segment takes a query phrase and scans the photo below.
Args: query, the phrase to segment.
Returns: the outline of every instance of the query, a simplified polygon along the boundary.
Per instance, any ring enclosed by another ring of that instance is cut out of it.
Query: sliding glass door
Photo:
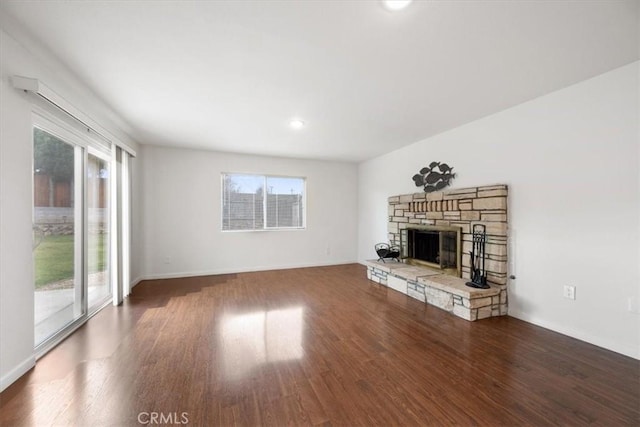
[[[88,306],[90,312],[100,307],[110,300],[112,296],[109,264],[110,260],[110,234],[111,234],[109,217],[110,211],[110,171],[108,155],[101,153],[90,148],[88,157],[87,172],[87,193],[88,219],[87,238],[88,280]]]
[[[35,114],[33,136],[33,230],[35,347],[44,351],[72,329],[111,300],[112,296],[111,275],[112,252],[111,247],[112,226],[111,193],[112,152],[110,144],[93,138],[75,127],[55,117]]]
[[[51,336],[85,314],[85,308],[83,302],[83,270],[82,247],[83,212],[82,205],[82,174],[83,152],[82,148],[58,136],[35,126],[33,135],[34,141],[34,174],[33,247],[35,290],[35,345],[39,345]]]

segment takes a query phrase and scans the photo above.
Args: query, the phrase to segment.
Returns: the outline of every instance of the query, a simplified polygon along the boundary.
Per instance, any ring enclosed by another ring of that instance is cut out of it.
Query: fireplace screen
[[[405,258],[409,263],[422,264],[444,270],[450,274],[461,275],[460,263],[461,249],[460,229],[455,227],[446,227],[427,226],[419,228],[409,228],[401,230],[401,244],[402,258]]]

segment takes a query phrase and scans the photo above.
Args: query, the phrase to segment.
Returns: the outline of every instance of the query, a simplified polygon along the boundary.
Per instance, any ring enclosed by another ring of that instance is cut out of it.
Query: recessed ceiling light
[[[383,0],[382,2],[385,8],[391,11],[396,11],[401,10],[407,7],[413,1],[411,0]]]
[[[290,127],[294,129],[300,129],[304,127],[305,126],[305,122],[299,119],[292,119],[289,123]]]

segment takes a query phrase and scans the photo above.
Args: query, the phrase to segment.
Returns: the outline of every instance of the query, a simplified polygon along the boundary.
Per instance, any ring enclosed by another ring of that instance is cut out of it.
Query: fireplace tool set
[[[486,242],[486,227],[481,224],[476,224],[473,226],[472,241],[472,250],[470,251],[471,271],[470,275],[471,281],[466,283],[467,286],[477,288],[486,289],[491,287],[487,283],[487,275],[485,266],[486,254],[485,250]]]

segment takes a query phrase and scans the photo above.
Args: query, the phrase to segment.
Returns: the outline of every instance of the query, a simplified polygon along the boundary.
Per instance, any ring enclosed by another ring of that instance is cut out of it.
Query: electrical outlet
[[[628,298],[628,311],[632,313],[639,314],[640,314],[640,308],[638,302],[638,298],[634,296],[632,296]]]
[[[575,286],[565,285],[564,288],[564,294],[563,292],[564,297],[570,299],[574,300],[576,299],[575,294],[576,291]]]
[[[171,260],[172,259],[168,256],[167,255],[164,259],[164,264],[170,264]]]

